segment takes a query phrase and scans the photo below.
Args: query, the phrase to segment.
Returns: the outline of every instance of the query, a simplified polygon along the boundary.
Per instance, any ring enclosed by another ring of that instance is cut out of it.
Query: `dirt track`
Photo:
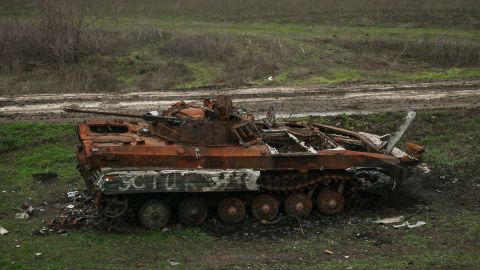
[[[342,113],[366,113],[382,111],[395,111],[418,110],[438,108],[480,107],[480,80],[465,81],[405,84],[370,84],[331,86],[322,86],[314,88],[291,88],[285,87],[208,90],[114,93],[44,94],[37,94],[13,96],[0,96],[0,122],[43,120],[57,121],[72,119],[72,115],[68,115],[62,112],[62,108],[77,105],[81,108],[109,111],[141,112],[164,109],[174,102],[179,100],[192,101],[224,94],[232,97],[237,106],[248,108],[258,115],[263,115],[269,106],[274,106],[279,116],[286,117],[291,116],[330,115]]]

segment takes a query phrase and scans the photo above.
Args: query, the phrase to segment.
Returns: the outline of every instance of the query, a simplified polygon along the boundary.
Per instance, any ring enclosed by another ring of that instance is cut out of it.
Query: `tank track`
[[[356,200],[361,183],[355,179],[353,175],[345,172],[327,172],[317,171],[310,173],[288,173],[267,175],[259,180],[259,187],[261,192],[268,193],[278,194],[284,197],[295,193],[308,194],[308,198],[316,198],[322,191],[333,190],[338,191],[343,197],[346,206],[351,204]]]
[[[348,205],[355,200],[360,184],[353,175],[343,171],[334,172],[315,171],[306,173],[302,173],[297,171],[283,171],[281,172],[264,172],[258,180],[258,191],[249,191],[243,192],[256,196],[263,194],[270,194],[278,199],[279,206],[283,204],[284,200],[290,195],[297,194],[304,194],[311,200],[315,201],[316,197],[326,190],[333,190],[343,196],[345,205]],[[94,204],[98,212],[103,219],[105,224],[108,229],[114,224],[122,221],[122,217],[126,215],[127,210],[131,206],[125,206],[125,208],[120,208],[116,213],[114,208],[114,215],[105,214],[113,208],[108,204],[112,199],[112,195],[105,195],[93,185],[101,175],[100,170],[95,170],[86,181],[88,186],[93,187],[91,190],[94,196]],[[194,197],[201,196],[201,194],[192,194]],[[220,194],[220,196],[228,194],[227,193]]]
[[[354,182],[353,175],[337,172],[339,173],[331,173],[316,172],[307,174],[299,173],[294,173],[272,174],[262,177],[259,181],[259,191],[281,193],[287,193],[302,192],[306,190],[310,190],[317,187],[322,186],[326,187],[343,183],[347,183]]]

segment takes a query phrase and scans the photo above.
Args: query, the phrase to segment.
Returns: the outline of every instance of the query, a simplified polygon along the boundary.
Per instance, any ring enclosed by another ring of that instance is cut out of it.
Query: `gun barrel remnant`
[[[123,113],[109,112],[101,111],[89,110],[70,108],[65,108],[63,109],[65,112],[74,113],[88,113],[102,115],[106,115],[123,117],[136,118],[143,118],[144,116],[145,115],[129,114]]]
[[[109,112],[101,111],[89,110],[70,108],[65,108],[63,109],[65,112],[74,113],[87,113],[101,115],[116,116],[121,117],[136,118],[143,119],[146,121],[166,121],[177,124],[180,122],[176,117],[168,116],[159,116],[147,114],[140,115],[138,114],[131,114],[123,113]]]

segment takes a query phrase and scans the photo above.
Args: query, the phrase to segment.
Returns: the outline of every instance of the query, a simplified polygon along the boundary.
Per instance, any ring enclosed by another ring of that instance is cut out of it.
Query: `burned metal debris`
[[[403,216],[400,216],[396,217],[380,219],[373,222],[375,223],[385,225],[393,224],[393,228],[398,228],[403,227],[414,228],[422,226],[426,224],[426,222],[422,221],[418,221],[415,223],[411,223],[407,221],[405,221],[405,217]]]
[[[23,213],[24,212],[20,213],[16,213],[15,215],[15,219],[28,219],[30,217],[28,213]]]
[[[102,219],[116,220],[129,215],[137,217],[143,226],[153,229],[161,228],[175,218],[186,225],[200,225],[215,211],[223,223],[236,223],[242,221],[248,212],[260,221],[272,221],[281,213],[298,217],[307,217],[314,209],[326,216],[340,213],[355,202],[361,192],[394,191],[409,174],[409,167],[414,166],[420,162],[423,147],[409,142],[405,151],[394,147],[415,116],[413,112],[409,113],[403,125],[392,135],[381,136],[353,131],[331,126],[298,122],[280,122],[275,119],[275,110],[271,107],[266,119],[255,119],[252,114],[234,107],[232,102],[227,96],[219,96],[214,99],[206,99],[201,103],[177,102],[161,113],[154,112],[138,115],[69,109],[64,111],[134,118],[129,121],[122,119],[91,119],[80,124],[77,130],[80,143],[77,150],[78,167],[87,187],[93,194],[92,203]],[[75,205],[69,209],[53,223],[65,226],[86,221],[82,206]]]
[[[60,234],[64,229],[68,229],[90,227],[96,227],[101,219],[93,205],[92,198],[83,194],[78,192],[74,192],[74,198],[71,192],[67,192],[67,196],[70,201],[60,209],[59,213],[50,221],[49,226],[51,229],[58,230]]]
[[[20,212],[16,213],[15,215],[15,219],[29,219],[31,215],[32,215],[34,211],[34,207],[31,205],[25,202],[22,206],[17,208]]]

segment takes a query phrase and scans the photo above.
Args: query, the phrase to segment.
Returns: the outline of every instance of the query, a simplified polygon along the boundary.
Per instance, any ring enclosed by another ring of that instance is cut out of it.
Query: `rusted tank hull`
[[[202,148],[204,155],[198,148],[189,155],[188,148],[182,148],[182,155],[161,155],[173,151],[169,149],[145,149],[143,155],[135,153],[135,149],[115,152],[99,152],[87,158],[81,151],[78,159],[89,163],[80,163],[80,167],[87,181],[96,186],[105,194],[154,193],[169,192],[217,192],[259,190],[258,180],[262,174],[276,173],[286,175],[316,173],[321,175],[323,171],[344,171],[351,175],[351,182],[355,179],[355,171],[369,169],[382,171],[389,175],[395,183],[393,187],[398,187],[401,181],[408,176],[409,171],[399,165],[399,161],[383,154],[359,152],[344,150],[327,150],[314,154],[303,154],[291,155],[285,154],[253,156],[239,156],[245,148],[235,149],[218,149],[214,151]],[[101,174],[92,180],[87,167],[98,165],[108,166],[100,170]],[[382,185],[387,189],[391,189],[392,183]],[[228,156],[228,153],[237,153],[237,156]]]
[[[341,213],[345,207],[354,202],[360,191],[364,190],[377,193],[394,190],[409,174],[408,167],[418,163],[423,147],[413,144],[407,144],[407,153],[394,146],[407,127],[407,122],[388,142],[385,136],[351,131],[331,126],[290,122],[278,124],[271,115],[264,121],[256,121],[252,115],[233,108],[230,99],[219,96],[216,101],[205,100],[203,105],[178,102],[160,115],[155,112],[140,116],[151,123],[120,120],[92,119],[79,125],[78,132],[80,144],[77,150],[78,167],[89,189],[93,192],[96,207],[103,216],[112,219],[120,217],[129,209],[134,210],[144,226],[150,228],[160,228],[168,223],[172,214],[177,212],[179,221],[189,225],[198,225],[205,221],[209,212],[215,208],[221,221],[228,223],[235,223],[241,221],[249,209],[256,219],[273,220],[281,210],[290,215],[306,217],[316,208],[321,214],[328,215]],[[116,113],[112,115],[138,118],[139,116]]]
[[[146,147],[118,147],[114,149],[102,149],[88,156],[82,150],[76,154],[83,172],[93,168],[107,167],[111,168],[118,167],[129,167],[146,168],[153,167],[166,170],[175,169],[248,169],[253,168],[259,170],[296,170],[302,172],[306,172],[310,170],[344,170],[352,168],[382,168],[388,171],[394,177],[400,181],[408,175],[408,170],[401,166],[399,160],[391,156],[379,153],[358,152],[346,150],[328,150],[320,151],[316,154],[273,154],[267,153],[268,149],[251,149],[228,147],[213,149],[188,147],[168,146],[152,148]],[[263,151],[264,155],[259,154]]]

